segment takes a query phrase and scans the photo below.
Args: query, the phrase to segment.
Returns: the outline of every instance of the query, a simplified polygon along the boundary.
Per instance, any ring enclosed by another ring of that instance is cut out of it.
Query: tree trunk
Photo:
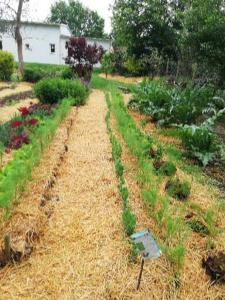
[[[18,59],[19,63],[19,72],[22,76],[24,73],[24,69],[23,52],[23,43],[22,36],[20,31],[21,25],[21,17],[23,4],[24,0],[19,0],[18,8],[16,16],[15,36],[15,37],[17,44]]]

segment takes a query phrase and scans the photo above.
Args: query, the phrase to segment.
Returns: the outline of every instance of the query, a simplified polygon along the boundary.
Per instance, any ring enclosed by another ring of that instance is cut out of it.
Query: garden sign
[[[143,230],[138,232],[131,235],[131,240],[138,246],[138,250],[139,252],[142,256],[141,264],[141,268],[138,280],[137,290],[139,289],[143,270],[145,260],[149,260],[156,259],[160,257],[162,253],[159,247],[151,234],[148,230]]]

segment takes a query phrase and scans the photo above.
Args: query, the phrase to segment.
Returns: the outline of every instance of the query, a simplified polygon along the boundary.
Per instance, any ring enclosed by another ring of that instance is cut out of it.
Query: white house
[[[67,25],[61,24],[38,23],[36,22],[22,22],[21,32],[23,39],[23,54],[25,62],[31,62],[53,64],[65,64],[64,58],[67,56],[66,43],[72,35]],[[10,29],[5,32],[0,33],[0,49],[8,51],[12,53],[17,61],[17,46],[14,38]],[[102,46],[108,52],[111,48],[111,40],[103,39],[87,38],[88,43],[95,43]]]

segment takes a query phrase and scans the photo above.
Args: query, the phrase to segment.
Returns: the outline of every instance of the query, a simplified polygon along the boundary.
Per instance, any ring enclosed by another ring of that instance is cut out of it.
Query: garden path
[[[125,294],[130,299],[129,294],[135,292],[136,279],[139,267],[134,266],[130,274],[128,261],[129,249],[128,243],[123,238],[123,231],[121,221],[121,204],[117,188],[117,180],[115,175],[111,152],[111,145],[108,137],[105,120],[107,109],[103,92],[93,91],[86,106],[79,108],[75,121],[71,130],[68,146],[68,152],[60,170],[59,178],[51,193],[59,195],[60,201],[55,204],[55,209],[44,234],[30,258],[17,266],[8,267],[0,276],[0,299],[117,299],[122,299]]]

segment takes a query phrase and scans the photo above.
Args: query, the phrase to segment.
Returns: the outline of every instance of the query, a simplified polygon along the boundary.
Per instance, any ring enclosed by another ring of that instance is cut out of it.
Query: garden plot
[[[0,99],[10,96],[12,96],[12,97],[17,94],[19,94],[25,92],[32,91],[32,84],[24,82],[20,82],[22,83],[17,83],[14,88],[7,88],[4,90],[0,91]]]
[[[174,193],[172,199],[166,196],[165,187],[169,177],[160,175],[155,172],[146,156],[145,149],[148,144],[148,138],[143,135],[136,129],[133,121],[129,118],[120,101],[115,98],[119,96],[114,94],[112,101],[118,104],[113,104],[113,109],[117,117],[117,121],[122,135],[129,147],[132,154],[138,158],[137,165],[132,167],[129,172],[133,173],[133,177],[139,182],[140,192],[150,217],[154,219],[159,228],[155,231],[155,226],[152,227],[163,248],[168,261],[170,262],[175,271],[174,275],[175,293],[179,298],[177,299],[183,299],[188,291],[190,286],[197,286],[193,290],[193,298],[203,299],[207,289],[209,291],[208,297],[214,297],[215,293],[222,296],[223,294],[223,288],[217,287],[214,289],[209,289],[208,277],[202,267],[202,259],[206,257],[210,252],[215,254],[224,250],[224,233],[225,224],[223,218],[223,204],[218,198],[220,192],[205,183],[199,183],[195,178],[183,172],[177,168],[176,173],[181,182],[189,181],[191,184],[191,194],[187,200],[179,200]],[[128,171],[125,171],[125,179],[128,175]],[[133,161],[132,158],[127,158],[128,161]],[[126,167],[126,161],[122,162]],[[182,272],[183,268],[185,268],[185,273]],[[130,185],[131,190],[134,185]],[[196,282],[196,276],[199,278]],[[201,288],[199,289],[199,281]]]
[[[0,107],[0,123],[2,123],[6,122],[10,120],[14,117],[19,115],[19,109],[22,107],[28,107],[39,102],[38,99],[31,98],[27,98],[29,99],[26,99],[19,101],[13,105],[8,106]]]

